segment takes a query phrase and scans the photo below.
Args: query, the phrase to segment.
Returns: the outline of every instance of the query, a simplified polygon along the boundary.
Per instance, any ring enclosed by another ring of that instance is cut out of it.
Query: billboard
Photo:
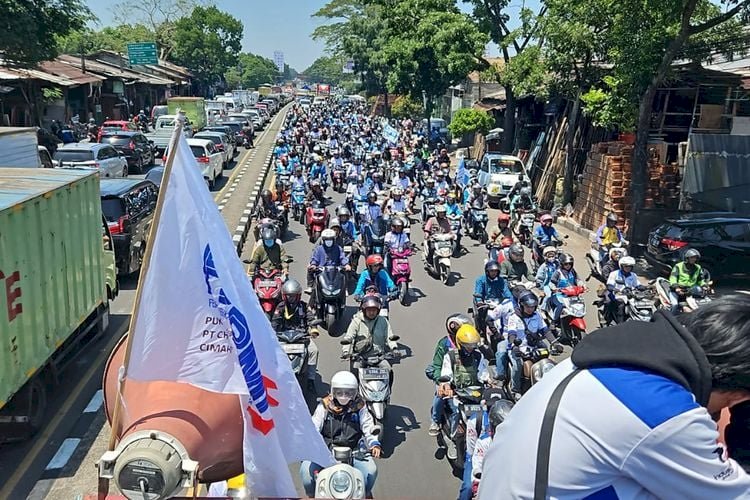
[[[279,72],[279,73],[283,73],[285,68],[285,66],[284,53],[280,51],[275,51],[273,55],[273,60]]]

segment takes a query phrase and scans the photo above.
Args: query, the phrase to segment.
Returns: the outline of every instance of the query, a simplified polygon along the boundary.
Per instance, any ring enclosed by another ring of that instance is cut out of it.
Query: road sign
[[[284,73],[285,65],[284,53],[280,51],[275,51],[273,55],[274,62],[278,69],[279,73]]]
[[[133,43],[127,44],[129,61],[130,65],[158,65],[158,60],[157,47],[155,42],[143,42],[141,43]]]

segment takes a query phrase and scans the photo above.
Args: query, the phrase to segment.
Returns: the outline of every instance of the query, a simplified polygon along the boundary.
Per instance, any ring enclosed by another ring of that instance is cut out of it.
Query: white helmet
[[[549,253],[552,253],[557,254],[557,250],[556,247],[552,246],[546,246],[548,247],[544,247],[542,254],[544,256],[545,256]]]
[[[350,402],[356,398],[358,391],[358,382],[354,374],[348,371],[339,371],[332,376],[331,383],[331,394],[333,397],[340,405],[345,406]]]
[[[334,239],[336,238],[336,234],[334,230],[332,229],[326,229],[322,231],[321,236],[322,239]]]
[[[621,268],[627,266],[629,266],[634,267],[636,263],[634,258],[630,256],[625,256],[620,259],[619,264]]]

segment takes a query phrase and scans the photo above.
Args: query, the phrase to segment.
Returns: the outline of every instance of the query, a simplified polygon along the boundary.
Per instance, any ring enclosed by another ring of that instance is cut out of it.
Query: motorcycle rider
[[[540,219],[541,224],[537,227],[535,229],[532,236],[533,242],[533,250],[536,255],[541,256],[542,254],[541,250],[547,246],[553,245],[553,241],[557,243],[561,241],[560,237],[553,225],[553,216],[549,214],[543,214]]]
[[[366,269],[360,275],[355,289],[353,293],[355,300],[362,301],[366,292],[368,287],[374,286],[382,297],[394,297],[398,292],[395,284],[387,272],[383,268],[383,259],[381,255],[374,254],[368,256],[365,261]]]
[[[89,142],[96,142],[98,136],[99,128],[96,124],[95,118],[89,118],[87,126],[87,135],[89,139]]]
[[[450,222],[447,217],[447,210],[445,205],[436,205],[435,211],[436,215],[428,220],[424,227],[424,232],[427,238],[435,234],[452,234]],[[432,262],[434,247],[428,239],[428,254],[426,260],[428,262]],[[455,234],[453,236],[455,239]]]
[[[313,201],[319,201],[324,207],[326,199],[320,182],[318,179],[312,179],[310,183],[310,189],[306,196],[306,203],[309,207]]]
[[[310,323],[314,320],[314,315],[305,302],[301,300],[302,288],[297,280],[290,278],[282,285],[281,293],[282,298],[275,310],[271,320],[272,329],[277,332],[293,329],[301,329],[309,332],[311,338],[308,345],[307,388],[311,393],[315,394],[315,383],[319,353],[319,349],[313,339],[319,337],[319,330],[315,327],[310,327]]]
[[[488,311],[486,307],[479,307],[479,303],[496,302],[498,305],[507,299],[511,299],[512,295],[506,281],[500,275],[500,265],[494,261],[488,261],[484,267],[484,274],[477,278],[475,282],[473,296],[473,302],[476,313],[476,328],[481,334],[485,331],[487,315]]]
[[[394,216],[390,222],[391,230],[387,232],[384,238],[384,244],[387,250],[397,250],[409,246],[410,242],[409,234],[405,233],[404,230],[405,225],[403,219],[398,216]]]
[[[372,224],[374,220],[378,218],[383,216],[382,208],[377,202],[378,195],[374,191],[370,191],[367,195],[367,209],[364,214],[364,220],[359,222],[362,223]]]
[[[613,213],[609,213],[606,218],[605,223],[599,227],[596,233],[596,240],[600,248],[608,248],[618,243],[624,243],[624,238],[619,228],[617,227],[618,219],[617,215]],[[606,261],[608,257],[608,252],[602,252],[602,259],[600,263],[603,265]]]
[[[624,298],[618,294],[627,288],[635,289],[639,287],[640,283],[636,274],[633,270],[635,265],[635,259],[629,255],[621,258],[619,262],[621,268],[617,271],[614,271],[608,276],[606,286],[609,292],[607,295],[607,306],[613,315],[616,322],[621,324],[624,320],[625,304]]]
[[[670,290],[671,311],[673,314],[678,312],[680,308],[680,303],[686,299],[688,290],[695,286],[702,287],[706,285],[705,277],[703,269],[698,263],[701,256],[699,251],[689,247],[683,254],[683,261],[678,263],[672,268],[669,279],[671,292]]]
[[[438,197],[438,192],[435,186],[435,179],[431,177],[426,179],[425,184],[426,184],[421,193],[423,200],[430,199],[434,199]]]
[[[349,261],[342,248],[335,243],[336,235],[333,229],[328,228],[322,231],[320,244],[314,248],[307,271],[307,286],[306,293],[311,293],[315,278],[315,274],[318,268],[329,266],[343,267],[345,271],[350,271]],[[311,308],[316,304],[316,296],[311,297]]]
[[[510,220],[510,215],[502,212],[497,216],[497,226],[493,227],[489,235],[489,243],[494,246],[498,246],[502,238],[513,238],[512,232],[509,226]]]
[[[627,255],[627,251],[621,247],[612,247],[609,252],[609,259],[601,268],[602,277],[606,280],[613,271],[619,270],[619,262],[621,258]]]
[[[374,295],[367,295],[361,302],[360,309],[353,317],[341,341],[347,342],[342,349],[342,357],[349,357],[352,353],[367,357],[371,355],[393,351],[398,348],[397,340],[392,331],[388,318],[379,314],[383,304],[381,297]],[[393,385],[393,373],[390,363],[385,359],[379,362],[378,367],[390,371],[389,385]],[[359,363],[355,360],[353,367],[358,369]]]
[[[460,206],[457,202],[457,196],[452,192],[447,195],[446,210],[446,214],[449,219],[454,220],[458,220],[459,224],[456,236],[456,242],[457,248],[460,248],[462,232],[460,223],[463,213]]]
[[[508,199],[511,200],[519,193],[522,188],[529,186],[528,181],[526,181],[523,173],[518,174],[518,179],[510,191],[508,195]]]
[[[284,248],[277,240],[277,234],[274,227],[266,226],[261,229],[260,234],[262,244],[255,247],[249,262],[253,273],[248,273],[255,277],[259,269],[266,271],[277,269],[281,271],[285,280],[289,273],[287,256]]]
[[[549,305],[554,308],[553,318],[555,322],[559,321],[563,307],[558,290],[571,286],[583,286],[583,281],[580,280],[577,273],[574,268],[574,257],[570,254],[565,253],[561,256],[559,262],[559,268],[553,274],[550,279],[548,284],[550,293]]]
[[[518,211],[522,210],[526,211],[535,209],[535,204],[532,195],[530,187],[524,187],[520,189],[519,193],[512,198],[510,202],[510,217],[514,224],[518,222],[519,218]]]
[[[309,170],[309,178],[312,180],[317,180],[321,185],[324,190],[327,186],[328,178],[325,162],[321,161],[320,157],[316,156]]]
[[[392,215],[396,213],[403,213],[407,214],[411,213],[407,203],[402,197],[404,192],[399,188],[394,188],[391,192],[390,198],[385,202],[384,213],[388,215]]]
[[[544,262],[538,268],[535,281],[537,288],[544,290],[547,297],[549,294],[548,284],[552,276],[559,268],[559,262],[557,258],[557,249],[551,245],[543,249],[543,254]]]
[[[392,181],[393,186],[399,188],[405,192],[411,189],[412,184],[410,179],[407,176],[407,170],[403,167],[398,170],[397,176]]]
[[[273,153],[274,158],[278,158],[289,153],[289,149],[287,145],[286,147],[285,140],[282,138],[278,138],[276,144],[274,148]]]
[[[546,347],[544,341],[545,337],[551,345],[556,345],[555,340],[538,310],[539,300],[535,294],[528,290],[520,294],[517,300],[517,305],[513,313],[508,316],[504,325],[504,332],[505,338],[498,345],[496,356],[496,379],[503,381],[506,377],[506,365],[510,364],[510,372],[511,390],[515,395],[517,400],[520,396],[523,360],[519,349],[528,349]]]
[[[533,281],[534,279],[528,266],[524,259],[524,247],[518,243],[515,243],[509,247],[508,252],[509,258],[503,261],[500,265],[500,275],[505,279],[511,282],[516,281]]]
[[[342,444],[356,451],[362,439],[371,456],[353,459],[352,465],[361,472],[365,480],[365,491],[368,497],[371,497],[374,484],[377,477],[377,468],[373,459],[381,456],[381,445],[373,431],[375,427],[372,417],[359,393],[359,384],[353,373],[346,371],[339,371],[331,378],[331,393],[320,401],[312,417],[313,422],[329,447]],[[302,461],[300,468],[300,474],[306,495],[310,497],[315,497],[315,477],[324,467],[309,461]]]
[[[137,116],[137,120],[138,124],[142,129],[144,133],[148,133],[148,117],[145,112],[145,111],[141,109],[138,114]]]
[[[254,129],[249,121],[244,121],[241,131],[244,138],[248,142],[249,147],[254,148]]]
[[[485,455],[489,449],[497,429],[507,418],[509,413],[513,407],[513,403],[505,399],[501,399],[494,402],[485,415],[486,419],[482,434],[480,435],[475,444],[471,459],[471,474],[472,482],[471,491],[473,495],[476,495],[482,474],[482,469]]]

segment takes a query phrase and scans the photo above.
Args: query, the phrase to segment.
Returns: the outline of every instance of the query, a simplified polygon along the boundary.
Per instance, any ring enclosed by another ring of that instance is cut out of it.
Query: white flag
[[[180,134],[158,226],[154,237],[150,265],[142,281],[140,307],[131,332],[132,350],[127,375],[130,379],[178,381],[191,384],[210,391],[238,394],[242,404],[245,429],[243,449],[247,484],[254,495],[284,497],[297,496],[288,466],[291,461],[310,460],[325,466],[332,464],[332,456],[313,423],[287,356],[281,348],[249,282],[224,222],[206,187],[202,174],[184,137]]]

